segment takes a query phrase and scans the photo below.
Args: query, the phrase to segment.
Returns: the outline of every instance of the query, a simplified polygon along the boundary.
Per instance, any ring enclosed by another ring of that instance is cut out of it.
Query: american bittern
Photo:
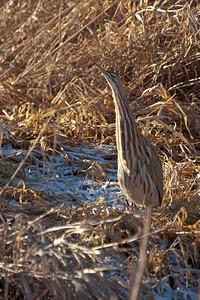
[[[116,137],[118,156],[118,180],[122,191],[128,199],[130,203],[134,203],[141,206],[154,207],[161,205],[163,194],[163,174],[160,160],[155,148],[148,139],[145,138],[139,131],[137,124],[131,111],[128,102],[123,86],[118,76],[112,72],[104,69],[98,65],[96,66],[104,76],[108,83],[112,91],[112,95],[114,100],[116,116]]]

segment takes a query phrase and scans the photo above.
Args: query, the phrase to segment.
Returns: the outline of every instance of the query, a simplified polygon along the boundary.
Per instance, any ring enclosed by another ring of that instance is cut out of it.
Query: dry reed
[[[65,208],[56,205],[56,199],[51,199],[51,208],[45,203],[49,196],[26,188],[26,184],[17,186],[12,180],[23,181],[23,170],[25,165],[37,160],[36,152],[44,156],[50,151],[62,154],[62,142],[104,144],[115,143],[114,130],[114,108],[111,95],[103,79],[95,71],[93,64],[97,61],[104,66],[115,68],[124,82],[132,109],[144,134],[155,143],[163,161],[165,176],[165,197],[162,209],[153,213],[147,255],[147,263],[140,291],[140,299],[154,299],[156,293],[162,293],[161,285],[170,289],[178,296],[178,288],[182,285],[197,293],[200,268],[200,229],[199,225],[200,207],[200,70],[200,6],[198,1],[147,1],[98,1],[94,0],[70,1],[5,1],[1,2],[0,51],[0,103],[1,107],[0,124],[0,170],[1,176],[0,223],[0,299],[127,299],[130,275],[136,267],[135,257],[139,256],[139,241],[142,230],[141,219],[132,220],[132,211],[121,212],[111,205],[108,209],[103,200]],[[20,158],[3,156],[3,147],[8,144],[17,149],[22,149]],[[15,198],[20,207],[12,207],[7,200]],[[92,174],[100,170],[96,167]]]

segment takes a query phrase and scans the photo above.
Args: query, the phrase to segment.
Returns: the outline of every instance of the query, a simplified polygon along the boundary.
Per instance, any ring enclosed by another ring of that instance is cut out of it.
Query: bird
[[[111,89],[115,108],[116,120],[116,134],[117,156],[117,176],[119,185],[128,202],[129,206],[133,206],[146,207],[150,209],[156,207],[161,206],[163,197],[163,173],[161,161],[154,145],[141,133],[129,106],[125,90],[119,77],[115,72],[105,69],[99,65],[95,64],[96,67],[105,78]]]

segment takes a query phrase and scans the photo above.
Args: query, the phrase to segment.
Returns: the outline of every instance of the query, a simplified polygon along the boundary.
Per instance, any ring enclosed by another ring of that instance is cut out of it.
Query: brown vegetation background
[[[114,108],[110,91],[105,81],[94,67],[94,62],[113,69],[119,74],[126,88],[128,99],[132,110],[142,131],[156,146],[163,162],[165,179],[165,196],[162,209],[153,216],[152,232],[158,226],[160,231],[152,235],[148,253],[148,260],[142,292],[142,299],[154,299],[154,290],[159,292],[158,284],[167,278],[167,283],[175,290],[181,283],[197,293],[200,261],[199,193],[200,179],[200,8],[198,1],[105,1],[92,0],[70,1],[39,0],[35,1],[0,1],[0,136],[1,148],[8,144],[18,149],[23,149],[24,156],[23,165],[5,158],[1,150],[0,169],[2,190],[0,204],[1,209],[0,248],[0,299],[127,299],[130,275],[134,267],[133,257],[126,254],[134,250],[131,242],[125,244],[122,240],[131,236],[129,219],[132,212],[119,212],[112,207],[108,210],[103,200],[63,210],[58,208],[50,209],[41,201],[48,196],[27,189],[14,187],[9,180],[14,172],[15,178],[22,178],[23,166],[31,160],[31,149],[36,149],[43,154],[55,151],[61,153],[61,143],[91,143],[102,144],[115,143]],[[17,210],[6,203],[9,198],[17,199],[21,208]],[[168,253],[175,255],[177,268],[175,273],[173,262],[169,260]],[[102,259],[106,257],[110,258],[109,264]],[[32,204],[33,199],[37,200],[37,204]],[[124,266],[120,269],[122,261]]]

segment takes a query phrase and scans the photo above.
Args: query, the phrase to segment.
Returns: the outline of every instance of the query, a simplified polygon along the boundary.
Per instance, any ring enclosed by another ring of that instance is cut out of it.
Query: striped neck
[[[141,136],[138,130],[136,122],[132,113],[129,106],[127,98],[126,98],[124,89],[122,85],[117,89],[113,89],[111,86],[115,106],[116,118],[116,139],[118,151],[118,159],[120,160],[121,164],[126,172],[129,173],[136,163],[136,159],[141,152],[140,145]]]

